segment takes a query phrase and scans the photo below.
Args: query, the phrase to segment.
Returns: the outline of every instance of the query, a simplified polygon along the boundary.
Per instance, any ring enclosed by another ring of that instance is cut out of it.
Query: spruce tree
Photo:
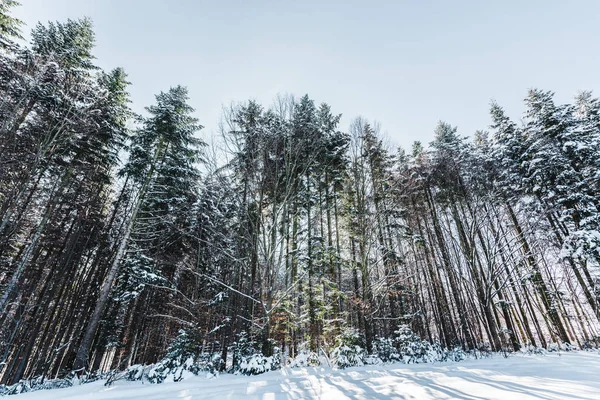
[[[191,208],[196,198],[197,180],[199,176],[197,164],[200,159],[199,147],[203,142],[193,135],[201,128],[190,114],[194,111],[187,103],[188,98],[186,89],[179,86],[156,96],[157,104],[146,108],[150,116],[143,120],[143,125],[132,138],[131,157],[121,173],[131,178],[135,191],[133,208],[112,264],[103,282],[95,308],[89,321],[74,364],[75,369],[85,368],[87,364],[88,354],[102,314],[107,303],[111,289],[123,262],[127,257],[128,246],[133,246],[132,251],[140,251],[147,256],[146,261],[136,272],[145,274],[158,272],[173,278],[173,268],[182,255],[182,250],[186,245],[186,238],[193,226],[186,214]],[[169,264],[163,265],[170,257],[174,258]]]
[[[0,49],[5,49],[13,46],[13,39],[22,39],[20,31],[20,26],[24,23],[10,15],[10,9],[21,4],[14,0],[2,0],[0,3]]]

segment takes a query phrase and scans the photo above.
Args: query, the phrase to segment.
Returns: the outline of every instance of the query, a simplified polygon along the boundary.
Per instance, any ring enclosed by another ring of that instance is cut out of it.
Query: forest
[[[120,68],[105,72],[95,65],[93,24],[88,18],[35,25],[29,45],[22,42],[22,23],[10,15],[14,0],[0,1],[0,384],[11,384],[36,377],[57,378],[74,371],[101,372],[155,363],[165,358],[209,360],[218,371],[235,371],[250,353],[266,357],[331,356],[343,344],[357,345],[366,354],[384,354],[398,334],[411,335],[441,348],[468,351],[514,352],[526,348],[591,348],[600,345],[600,101],[589,92],[579,93],[570,104],[557,104],[551,91],[524,88],[523,114],[517,121],[508,117],[500,104],[490,104],[490,125],[466,138],[450,123],[438,122],[432,143],[415,142],[410,149],[394,148],[381,133],[379,125],[360,116],[342,128],[340,110],[310,98],[281,95],[269,106],[250,100],[225,108],[216,142],[207,145],[184,86],[165,88],[140,116],[132,111],[127,73]]]

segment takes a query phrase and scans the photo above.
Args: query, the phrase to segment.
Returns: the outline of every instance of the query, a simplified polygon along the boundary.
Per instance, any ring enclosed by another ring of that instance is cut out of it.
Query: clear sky
[[[382,131],[395,143],[407,147],[415,140],[430,142],[437,120],[443,120],[458,126],[461,134],[470,136],[478,129],[486,129],[490,122],[488,114],[489,102],[495,98],[513,118],[519,118],[523,110],[522,100],[530,87],[555,90],[558,102],[567,102],[580,90],[589,89],[600,95],[600,1],[559,0],[432,1],[270,0],[19,0],[22,4],[14,14],[25,22],[27,32],[37,21],[60,20],[89,16],[95,21],[97,64],[104,68],[124,67],[133,85],[130,90],[136,111],[154,101],[154,94],[178,84],[187,86],[198,117],[208,135],[216,131],[222,105],[251,98],[269,106],[277,93],[307,94],[318,103],[327,101],[334,112],[343,114],[342,129],[346,130],[351,119],[360,116],[381,122]]]

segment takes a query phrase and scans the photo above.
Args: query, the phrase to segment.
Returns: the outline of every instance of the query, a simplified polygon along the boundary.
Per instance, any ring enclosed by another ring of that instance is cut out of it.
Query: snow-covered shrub
[[[223,362],[219,353],[204,353],[202,346],[203,338],[200,328],[195,327],[184,330],[180,330],[179,334],[169,347],[166,356],[158,362],[150,365],[133,365],[123,371],[112,371],[108,374],[106,385],[110,385],[114,382],[119,380],[136,381],[144,381],[157,384],[163,382],[168,379],[175,381],[180,381],[187,375],[198,375],[201,373],[206,373],[210,375],[216,375],[221,369]]]
[[[557,352],[561,350],[559,345],[560,344],[552,342],[554,343],[549,343],[546,349],[549,352]]]
[[[58,379],[44,379],[43,377],[39,377],[28,380],[22,380],[12,385],[0,385],[0,396],[18,394],[41,390],[65,388],[72,387],[77,377],[70,373],[67,377]]]
[[[244,357],[240,364],[239,369],[235,372],[244,375],[256,375],[273,370],[280,368],[280,355],[275,355],[267,357],[260,353],[256,353],[248,357]]]
[[[223,370],[224,366],[224,361],[219,353],[216,352],[211,354],[209,353],[203,353],[197,358],[196,365],[198,369],[198,373],[203,372],[213,375],[217,375],[219,371]]]
[[[278,347],[272,346],[274,353],[270,356],[263,355],[261,351],[257,349],[256,343],[250,337],[246,332],[241,332],[238,336],[236,342],[232,345],[233,357],[233,366],[230,372],[238,374],[249,375],[255,375],[281,368],[281,351]]]
[[[586,351],[599,349],[598,348],[598,344],[600,341],[600,337],[596,337],[590,340],[586,340],[582,342],[581,349]]]
[[[177,381],[181,380],[182,368],[180,371],[176,371],[177,367],[172,368],[174,369],[169,368],[169,361],[163,361],[144,367],[140,371],[141,375],[139,379],[147,381],[156,384],[164,382],[167,378],[169,374],[174,373],[174,380]]]
[[[312,367],[316,367],[321,365],[324,357],[320,357],[318,353],[311,351],[309,347],[309,343],[305,341],[298,344],[296,356],[288,362],[288,366],[292,368]]]
[[[338,367],[342,369],[353,366],[360,366],[364,365],[365,352],[362,346],[362,339],[359,333],[354,329],[345,329],[338,338],[338,344],[331,353],[334,364]]]
[[[291,368],[314,367],[320,365],[320,360],[317,354],[306,349],[302,349],[295,358],[290,361],[289,365]]]
[[[474,349],[469,350],[465,353],[471,358],[476,359],[488,358],[492,356],[492,353],[487,351],[483,351],[483,352],[476,348]]]
[[[379,365],[383,363],[383,361],[375,354],[370,354],[372,355],[367,355],[363,358],[364,364],[365,365]]]
[[[395,331],[394,341],[396,345],[403,362],[407,363],[418,363],[427,362],[430,354],[431,347],[430,343],[422,339],[415,333],[412,330],[408,325],[399,325],[398,330]]]
[[[183,371],[188,371],[196,375],[200,373],[204,372],[214,375],[221,369],[223,362],[219,353],[203,353],[203,333],[199,327],[195,327],[184,330],[180,330],[178,336],[169,347],[167,354],[162,361],[170,371],[181,378]],[[179,380],[176,376],[175,380]]]
[[[492,353],[492,349],[490,343],[488,342],[478,342],[477,344],[477,348],[480,352],[485,353]]]
[[[569,343],[559,343],[551,342],[553,343],[549,343],[546,349],[549,352],[572,351],[576,349],[574,346]]]
[[[129,367],[123,371],[114,370],[109,373],[105,385],[109,387],[113,383],[120,380],[133,381],[144,381],[157,384],[163,382],[172,371],[168,366],[168,362],[163,360],[157,363],[149,365],[136,364]]]
[[[467,353],[459,346],[457,346],[453,348],[453,349],[445,351],[446,355],[445,356],[445,360],[447,360],[457,362],[465,360],[467,357]]]
[[[360,366],[364,365],[364,350],[358,346],[349,346],[342,344],[334,349],[332,352],[332,357],[335,364],[338,368],[343,369],[349,367],[356,366]]]
[[[183,379],[184,373],[191,364],[191,360],[181,365],[173,365],[170,360],[164,359],[156,363],[148,365],[143,365],[139,364],[133,365],[122,371],[115,370],[110,372],[107,376],[106,386],[111,386],[114,382],[122,380],[131,381],[141,381],[156,384],[164,382],[167,378],[171,377],[174,382]]]
[[[427,352],[426,356],[422,358],[421,362],[430,362],[428,363],[437,362],[444,362],[448,361],[449,357],[451,357],[450,353],[447,349],[443,348],[439,342],[430,343],[426,341],[422,341],[426,343],[427,348]]]
[[[185,371],[190,372],[195,375],[205,372],[214,376],[221,369],[223,362],[219,353],[207,353],[203,352],[203,346],[204,336],[200,327],[192,327],[184,330],[180,330],[177,337],[169,347],[167,354],[161,362],[157,363],[157,374],[172,374],[175,381],[182,380]],[[150,379],[156,379],[153,375]]]
[[[168,348],[167,352],[166,359],[171,360],[179,364],[181,364],[189,358],[197,358],[202,352],[203,335],[199,327],[184,329],[180,330],[178,335]]]
[[[274,346],[272,351],[271,360],[272,370],[280,369],[282,366],[283,359],[281,347]]]
[[[144,370],[149,367],[145,367],[141,364],[136,364],[129,367],[124,371],[114,371],[114,377],[117,378],[113,380],[118,380],[123,379],[129,381],[134,381],[143,379],[144,375]]]
[[[560,346],[563,351],[568,352],[577,350],[577,347],[569,343],[562,343],[562,345]]]
[[[394,344],[394,340],[390,338],[385,338],[379,337],[375,339],[373,344],[376,356],[383,362],[393,362],[400,361],[401,357],[397,349]]]
[[[255,354],[261,353],[256,349],[255,343],[250,337],[247,332],[244,331],[236,335],[238,336],[232,347],[232,351],[233,357],[232,366],[229,372],[235,373],[239,370],[241,365],[243,361],[251,357]]]
[[[107,379],[104,386],[111,386],[114,382],[122,380],[131,381],[144,381],[152,383],[162,383],[167,377],[171,371],[167,366],[165,362],[162,361],[157,363],[145,366],[140,364],[132,365],[123,371],[115,370],[111,371],[106,375]]]
[[[546,350],[545,349],[540,347],[534,346],[532,344],[528,344],[524,346],[523,346],[521,350],[523,352],[529,355],[542,355],[546,354]]]

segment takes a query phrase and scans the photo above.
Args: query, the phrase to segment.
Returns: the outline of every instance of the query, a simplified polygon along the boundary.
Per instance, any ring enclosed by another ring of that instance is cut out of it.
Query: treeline
[[[105,73],[94,64],[92,25],[87,19],[36,25],[30,47],[19,44],[20,22],[9,16],[13,0],[2,0],[0,10],[0,382],[7,383],[38,376],[55,377],[70,371],[119,369],[159,360],[178,336],[198,352],[220,354],[225,369],[239,335],[252,338],[266,357],[279,347],[292,357],[302,349],[327,353],[349,329],[356,329],[370,353],[377,338],[390,337],[400,324],[407,325],[422,338],[448,348],[510,350],[563,342],[579,347],[598,346],[600,280],[600,102],[589,93],[581,93],[572,104],[556,105],[551,92],[531,90],[525,100],[525,113],[520,123],[511,122],[499,105],[491,104],[491,130],[477,132],[471,141],[459,135],[456,128],[440,121],[429,147],[416,142],[409,151],[386,147],[376,126],[358,117],[345,133],[340,130],[340,117],[325,103],[318,105],[308,97],[280,97],[270,109],[250,100],[224,112],[220,144],[210,149],[197,137],[200,129],[183,86],[160,93],[142,117],[130,110],[127,76],[121,68]]]

